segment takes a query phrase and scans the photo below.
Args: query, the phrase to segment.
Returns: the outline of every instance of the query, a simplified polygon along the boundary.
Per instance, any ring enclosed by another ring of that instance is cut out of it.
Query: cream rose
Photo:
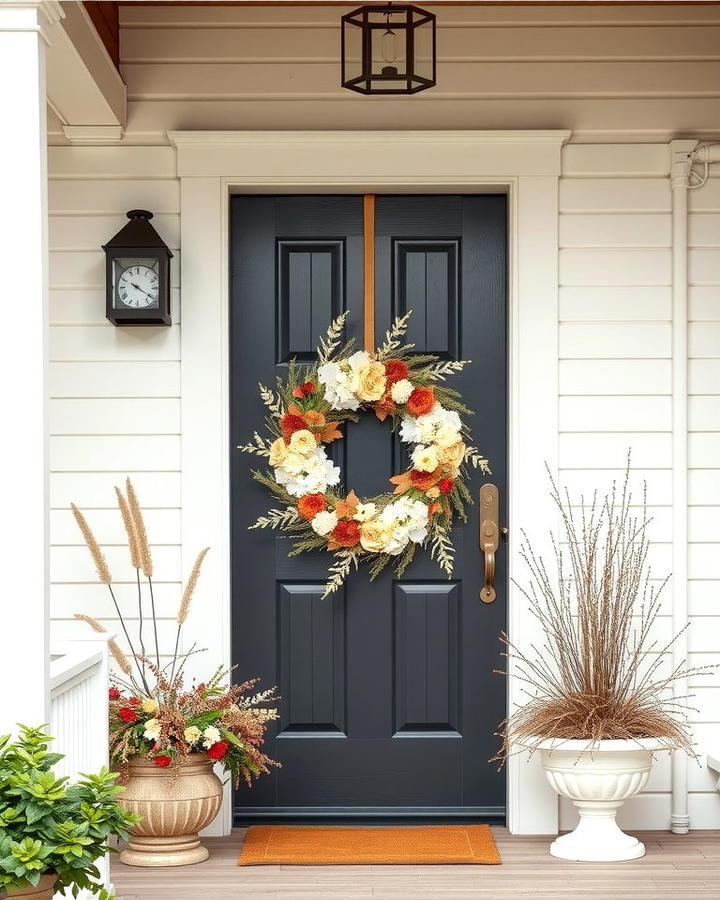
[[[439,463],[437,449],[433,446],[426,447],[421,445],[415,449],[412,455],[412,459],[415,469],[425,472],[434,472]]]
[[[306,469],[307,461],[305,457],[295,452],[289,452],[284,459],[280,468],[291,475],[298,475]]]
[[[440,490],[437,486],[433,486],[426,492],[426,496],[430,498],[430,499],[434,499],[438,498],[440,494]]]
[[[369,552],[382,552],[385,548],[390,537],[389,528],[375,519],[362,524],[360,541],[362,548]]]
[[[369,520],[376,514],[376,504],[371,502],[367,503],[359,502],[356,507],[355,513],[352,518],[361,523]]]
[[[448,465],[456,469],[460,466],[465,458],[466,446],[461,440],[455,444],[449,447],[441,449],[439,453],[439,461],[443,464]]]
[[[309,430],[303,429],[293,433],[290,440],[290,450],[303,456],[306,456],[313,452],[317,449],[317,443],[314,436]]]
[[[376,361],[371,361],[360,369],[358,373],[356,393],[362,401],[377,401],[383,396],[386,386],[385,366],[381,363]]]
[[[287,445],[282,437],[278,437],[270,446],[269,455],[269,462],[271,466],[276,467],[281,465],[285,459],[288,453]]]

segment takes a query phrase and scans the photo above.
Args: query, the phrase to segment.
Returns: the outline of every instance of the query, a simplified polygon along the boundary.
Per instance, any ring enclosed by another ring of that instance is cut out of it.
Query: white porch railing
[[[58,776],[68,775],[72,781],[81,773],[95,773],[108,764],[108,691],[109,673],[107,636],[93,635],[55,646],[51,649],[50,680],[51,716],[49,732],[55,739],[50,747],[52,751],[64,754],[64,758],[54,767]],[[104,885],[111,890],[109,858],[96,861]],[[83,900],[91,895],[82,891],[79,897]]]

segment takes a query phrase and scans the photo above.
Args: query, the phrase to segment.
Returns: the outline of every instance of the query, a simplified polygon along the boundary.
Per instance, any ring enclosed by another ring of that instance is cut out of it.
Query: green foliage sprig
[[[100,874],[95,862],[113,849],[107,844],[110,838],[128,839],[128,829],[140,819],[121,808],[115,799],[124,789],[117,784],[118,776],[104,768],[97,775],[81,775],[77,783],[70,784],[67,777],[57,777],[51,769],[64,756],[47,751],[51,739],[42,728],[33,728],[21,725],[19,738],[14,743],[9,735],[0,736],[0,889],[9,890],[36,886],[43,874],[57,874],[55,889],[59,894],[67,890],[76,898],[83,888],[103,900],[112,900],[112,896],[98,881]]]

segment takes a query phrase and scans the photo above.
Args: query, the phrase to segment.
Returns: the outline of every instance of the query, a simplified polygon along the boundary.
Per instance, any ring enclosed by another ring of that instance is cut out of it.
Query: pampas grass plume
[[[106,585],[110,585],[112,580],[111,574],[108,565],[97,541],[88,523],[81,511],[80,511],[73,502],[71,509],[95,564],[99,580]]]
[[[152,577],[153,571],[153,566],[151,553],[143,517],[141,508],[131,480],[127,477],[126,484],[126,489],[128,504],[134,526],[134,533],[136,538],[140,561],[142,570],[146,577]]]
[[[182,596],[181,602],[177,616],[177,621],[179,625],[183,624],[187,617],[194,592],[198,581],[201,568],[204,559],[210,547],[205,547],[199,554],[195,562],[188,581]]]
[[[130,554],[131,564],[134,568],[138,569],[142,567],[138,541],[133,518],[127,501],[121,490],[116,485],[115,490],[117,496],[118,506],[121,513],[128,541],[128,546]]]

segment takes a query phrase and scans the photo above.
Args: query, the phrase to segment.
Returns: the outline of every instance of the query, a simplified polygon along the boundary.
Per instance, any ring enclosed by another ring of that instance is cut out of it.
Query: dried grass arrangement
[[[687,724],[688,696],[672,695],[672,688],[683,679],[713,670],[714,666],[691,668],[684,663],[667,672],[665,655],[682,632],[662,646],[651,634],[660,611],[661,597],[670,576],[655,584],[648,563],[649,542],[646,491],[639,514],[633,512],[629,487],[630,457],[621,489],[614,482],[610,493],[600,500],[596,492],[588,508],[581,497],[580,507],[574,510],[567,490],[563,497],[551,475],[551,498],[560,515],[566,551],[552,538],[557,574],[552,576],[524,533],[521,553],[529,575],[528,588],[516,583],[540,624],[545,641],[526,652],[513,644],[504,632],[501,636],[514,677],[523,682],[529,699],[500,725],[501,748],[494,759],[501,762],[539,739],[582,739],[591,740],[660,738],[671,748],[694,752]]]
[[[153,580],[153,559],[140,503],[131,481],[127,479],[124,492],[115,487],[118,507],[125,528],[130,564],[135,573],[137,607],[133,617],[123,614],[108,565],[97,540],[83,513],[72,503],[71,508],[96,569],[99,581],[107,587],[128,648],[129,656],[114,639],[108,643],[116,665],[109,690],[109,732],[111,761],[126,775],[129,758],[140,755],[151,759],[158,768],[169,768],[192,753],[205,753],[231,774],[236,784],[242,779],[249,783],[278,764],[262,752],[267,726],[278,717],[275,688],[256,693],[257,678],[238,684],[228,684],[231,669],[222,666],[203,682],[186,684],[185,668],[188,658],[201,651],[193,642],[187,651],[181,653],[181,640],[208,548],[199,552],[178,605],[173,653],[165,663],[159,642]],[[74,616],[96,632],[107,633],[105,626],[90,614],[78,613]],[[131,638],[132,617],[138,627]]]

